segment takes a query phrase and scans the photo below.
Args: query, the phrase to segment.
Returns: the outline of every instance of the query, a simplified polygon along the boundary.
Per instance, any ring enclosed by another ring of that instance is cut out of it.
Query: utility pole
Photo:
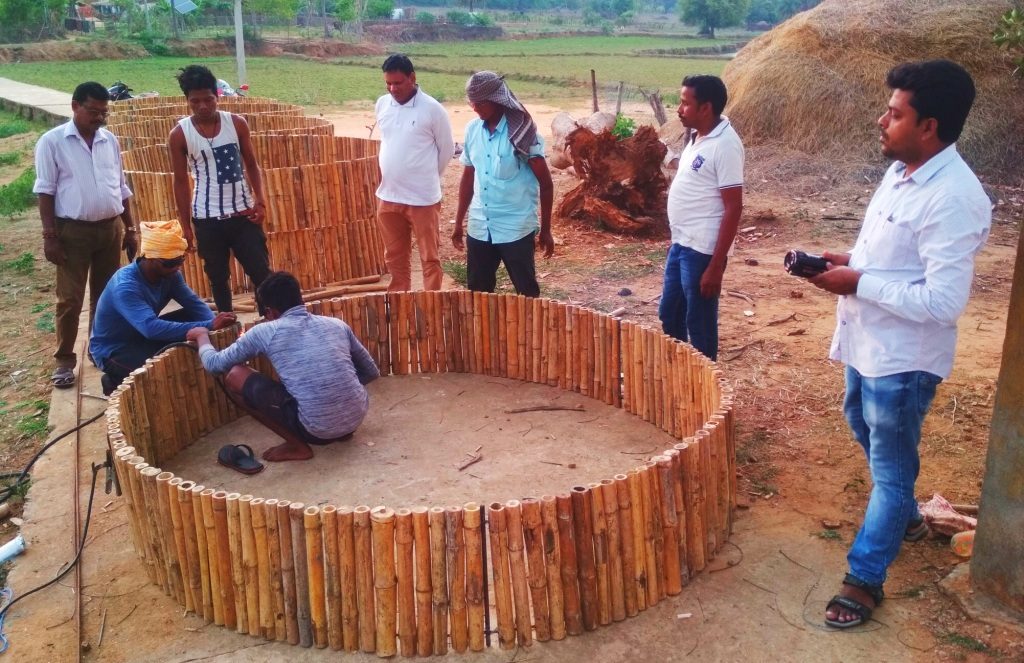
[[[247,83],[247,77],[245,55],[244,34],[242,16],[241,0],[234,0],[234,17],[235,39],[237,74],[237,86],[240,87]]]
[[[1014,611],[1024,619],[1024,563],[1024,485],[1024,372],[1018,362],[1024,353],[1024,330],[1020,323],[1024,316],[1024,242],[1019,242],[1010,300],[1000,373],[998,379],[976,535],[970,569],[971,581],[975,589]]]
[[[178,25],[177,20],[176,0],[170,0],[171,9],[170,13],[170,17],[173,34],[175,39],[179,39],[180,38]]]

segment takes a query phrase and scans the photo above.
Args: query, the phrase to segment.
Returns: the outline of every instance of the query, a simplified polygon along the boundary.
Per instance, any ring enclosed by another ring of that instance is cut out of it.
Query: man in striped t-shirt
[[[191,115],[179,121],[172,131],[168,141],[173,171],[173,187],[178,216],[190,251],[198,247],[218,311],[225,312],[233,311],[232,296],[229,282],[231,253],[237,259],[256,289],[270,273],[268,249],[262,225],[265,209],[261,177],[245,119],[237,115],[217,110],[217,81],[208,68],[198,65],[183,68],[177,78],[190,107]],[[189,175],[195,184],[190,192]]]

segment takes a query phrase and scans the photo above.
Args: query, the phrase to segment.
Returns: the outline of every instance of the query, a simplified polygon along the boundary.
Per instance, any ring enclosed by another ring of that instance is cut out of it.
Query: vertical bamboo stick
[[[529,497],[522,500],[524,536],[527,554],[530,593],[534,619],[534,626],[537,640],[543,642],[551,639],[551,620],[548,593],[547,572],[544,555],[544,529],[541,511],[541,503],[538,499]]]
[[[259,581],[258,558],[255,537],[255,533],[252,522],[251,495],[244,495],[239,498],[239,520],[241,540],[243,573],[245,589],[246,611],[248,620],[247,631],[250,635],[261,636],[259,593],[260,591]]]
[[[515,630],[511,582],[507,542],[508,538],[504,504],[493,502],[488,508],[489,531],[495,607],[498,625],[499,645],[500,649],[512,649],[515,645]]]
[[[239,493],[232,493],[226,495],[228,535],[230,560],[231,582],[233,590],[234,608],[237,620],[236,625],[237,632],[243,634],[248,633],[248,620],[246,596],[245,571],[242,558],[242,538],[240,527]]]
[[[621,551],[621,533],[619,517],[618,497],[614,481],[606,479],[601,482],[601,489],[606,523],[612,620],[620,621],[626,618],[624,593],[623,565]]]
[[[641,466],[636,469],[636,473],[641,501],[642,526],[639,530],[643,533],[644,541],[644,585],[646,605],[650,607],[658,603],[660,596],[659,586],[662,578],[658,572],[654,525],[655,519],[650,484],[646,476],[645,467]]]
[[[352,508],[345,506],[338,508],[338,527],[340,564],[341,596],[342,604],[341,609],[343,648],[347,651],[355,653],[359,648],[358,585],[356,567],[356,551],[354,533],[354,513]]]
[[[666,563],[665,552],[666,542],[661,513],[662,507],[662,497],[656,461],[648,461],[645,465],[644,475],[650,487],[651,499],[652,525],[654,536],[656,570],[658,581],[658,596],[659,600],[666,597]]]
[[[448,598],[445,535],[445,510],[441,507],[432,507],[428,513],[430,544],[432,600],[433,620],[433,653],[438,655],[447,653],[448,647]]]
[[[288,506],[289,526],[291,535],[292,555],[295,583],[296,611],[296,618],[298,626],[299,645],[306,648],[313,647],[313,630],[311,614],[309,567],[307,559],[306,532],[304,525],[304,513],[305,507],[304,503],[293,502]]]
[[[631,617],[639,613],[637,598],[636,565],[633,507],[630,493],[628,476],[624,474],[617,474],[614,478],[615,491],[618,504],[618,511],[620,531],[621,557],[623,584],[623,597],[626,616]]]
[[[431,564],[429,517],[426,507],[414,507],[412,511],[414,534],[416,617],[417,621],[416,634],[417,656],[429,656],[433,654],[433,628]]]
[[[298,619],[298,607],[297,586],[295,562],[295,551],[296,545],[292,538],[292,532],[290,512],[292,503],[284,499],[277,502],[277,519],[280,542],[282,589],[284,601],[285,635],[289,644],[299,644],[301,638]]]
[[[466,592],[466,556],[463,507],[454,506],[446,508],[446,549],[451,641],[452,648],[459,653],[465,652],[468,646],[468,622]]]
[[[657,475],[660,487],[661,503],[660,515],[663,527],[665,567],[664,571],[665,587],[666,593],[673,596],[679,594],[682,589],[678,540],[678,520],[675,507],[671,459],[667,456],[655,456],[652,460],[657,463]]]
[[[223,625],[229,628],[236,628],[237,622],[237,617],[232,570],[232,557],[229,536],[228,506],[226,499],[229,495],[224,491],[216,491],[212,496],[212,504],[215,526],[216,557],[218,565],[218,575],[223,618]]]
[[[463,518],[466,552],[466,596],[468,608],[468,633],[470,650],[476,652],[482,651],[485,645],[484,630],[484,613],[486,609],[484,593],[484,575],[486,571],[483,564],[483,543],[481,525],[481,509],[479,504],[470,501],[463,506]]]
[[[171,523],[176,552],[177,564],[182,583],[182,595],[185,611],[195,611],[191,590],[192,583],[189,564],[188,565],[182,512],[178,498],[179,490],[182,481],[181,477],[174,477],[164,484],[168,492],[167,497],[170,509]]]
[[[532,636],[530,606],[530,596],[526,565],[525,549],[521,503],[517,500],[508,500],[505,505],[508,554],[510,562],[517,641],[520,646],[532,646]]]
[[[581,614],[581,602],[575,534],[572,499],[569,494],[560,494],[555,497],[558,523],[558,545],[561,561],[560,574],[564,606],[564,617],[566,632],[571,635],[583,634],[584,629]]]
[[[318,649],[326,648],[328,644],[328,624],[325,592],[326,588],[323,531],[320,508],[316,506],[305,507],[302,515],[305,543],[304,551],[306,563],[310,616],[313,644]]]
[[[582,617],[584,629],[589,631],[597,628],[599,621],[599,605],[597,572],[593,530],[593,497],[589,488],[584,486],[574,486],[572,490],[573,519],[579,578]]]
[[[401,655],[405,657],[416,656],[416,637],[414,573],[414,543],[412,513],[408,508],[401,508],[396,511],[396,528],[395,532],[396,548],[396,572],[398,587],[398,635]]]
[[[270,557],[267,530],[265,503],[264,498],[255,498],[249,503],[256,557],[258,606],[258,631],[253,631],[254,635],[259,635],[267,640],[275,639],[271,578]]]
[[[671,460],[672,487],[674,495],[674,504],[677,520],[677,541],[681,580],[684,587],[690,580],[689,563],[687,559],[685,501],[684,495],[682,458],[680,451],[676,448],[666,449],[663,455],[668,456]]]
[[[212,612],[214,616],[213,620],[215,625],[224,625],[224,608],[220,577],[219,548],[216,530],[216,515],[213,505],[213,496],[216,492],[213,488],[201,490],[200,498],[203,518],[203,525],[207,547],[208,568],[210,585]]]
[[[395,512],[388,507],[378,506],[371,511],[372,542],[373,554],[373,575],[375,595],[376,652],[379,657],[389,657],[397,654],[397,577],[395,557]]]
[[[375,621],[376,617],[374,590],[372,552],[372,539],[369,507],[361,505],[354,510],[354,533],[356,582],[360,649],[366,653],[374,653],[376,645]]]
[[[325,584],[325,600],[328,646],[334,651],[340,651],[343,645],[341,613],[341,587],[339,539],[338,530],[337,508],[332,505],[324,505],[320,511],[323,532]]]
[[[700,485],[702,481],[700,470],[699,448],[694,438],[687,438],[685,442],[674,446],[681,452],[686,481],[685,505],[687,532],[687,558],[691,576],[702,570],[706,564],[705,530],[703,520],[703,512],[701,501]]]
[[[197,546],[196,552],[201,580],[201,595],[202,613],[204,620],[209,623],[214,621],[213,598],[210,583],[211,573],[208,542],[201,495],[206,490],[204,486],[194,485],[189,492],[191,501],[196,544]]]
[[[597,575],[598,607],[598,621],[601,626],[611,623],[611,605],[607,527],[605,516],[603,495],[599,483],[593,482],[587,485],[590,491],[591,516],[593,525],[593,533],[595,564]]]
[[[156,529],[159,536],[167,583],[164,591],[184,605],[184,586],[177,558],[177,549],[174,534],[170,509],[170,502],[168,490],[168,482],[173,478],[173,474],[169,472],[158,472],[155,478],[156,503],[161,526]]]
[[[549,631],[551,639],[560,640],[565,638],[566,632],[564,599],[561,576],[561,553],[559,543],[557,505],[555,496],[543,495],[540,500],[541,531],[540,542],[542,546],[546,580],[548,617],[550,626]],[[531,558],[531,573],[533,570],[533,562]]]
[[[287,641],[287,633],[283,580],[281,545],[281,537],[277,515],[279,501],[275,499],[268,499],[263,503],[264,519],[266,524],[267,546],[267,552],[269,564],[271,600],[270,604],[272,624],[270,632],[276,641]]]

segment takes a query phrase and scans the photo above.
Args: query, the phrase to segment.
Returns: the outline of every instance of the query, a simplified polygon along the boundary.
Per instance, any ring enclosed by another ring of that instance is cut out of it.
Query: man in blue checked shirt
[[[918,450],[922,423],[940,382],[950,374],[956,345],[957,320],[966,307],[973,279],[974,257],[986,242],[991,222],[991,204],[978,179],[957,152],[956,145],[975,97],[975,83],[961,66],[946,60],[901,64],[890,71],[885,82],[893,90],[886,110],[878,120],[882,154],[894,160],[869,203],[859,237],[850,253],[824,252],[828,270],[810,280],[813,285],[840,296],[830,358],[845,363],[846,392],[843,410],[856,440],[865,450],[873,483],[864,521],[847,555],[849,569],[840,591],[827,605],[825,623],[836,628],[849,628],[867,622],[882,599],[887,570],[904,542],[919,541],[929,533],[913,494],[920,464]]]
[[[492,72],[484,71],[473,75],[466,84],[468,102],[479,117],[466,127],[464,152],[461,157],[464,169],[460,184],[455,228],[452,237],[454,248],[467,250],[467,287],[474,291],[495,292],[497,266],[503,262],[517,292],[534,298],[540,294],[534,261],[535,241],[543,249],[545,258],[553,256],[554,244],[550,229],[553,188],[550,172],[544,157],[543,142],[530,115],[508,87],[503,78]],[[470,220],[464,244],[464,220],[468,209]],[[540,203],[540,222],[538,227],[537,210],[538,198]]]

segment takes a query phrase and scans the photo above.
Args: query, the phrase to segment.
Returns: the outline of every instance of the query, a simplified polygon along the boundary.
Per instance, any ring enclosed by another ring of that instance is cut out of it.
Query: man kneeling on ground
[[[375,362],[347,324],[338,319],[311,314],[304,307],[299,283],[290,273],[276,271],[257,288],[257,299],[268,321],[255,326],[230,346],[218,352],[211,346],[206,328],[196,328],[189,331],[188,340],[197,343],[204,368],[214,374],[224,374],[224,383],[229,393],[250,414],[286,441],[264,452],[263,459],[269,461],[306,460],[314,455],[309,445],[322,445],[349,438],[363,420],[368,410],[369,396],[364,386],[381,375]],[[276,381],[242,364],[263,353],[271,362],[281,381]]]
[[[184,341],[187,332],[194,328],[220,330],[237,322],[233,313],[221,313],[215,317],[209,307],[189,288],[180,272],[187,246],[178,220],[140,223],[142,244],[139,259],[115,272],[100,295],[96,309],[90,343],[91,354],[103,373],[101,380],[104,393],[108,395],[134,370],[169,344]],[[164,315],[159,314],[173,300],[182,307]]]

